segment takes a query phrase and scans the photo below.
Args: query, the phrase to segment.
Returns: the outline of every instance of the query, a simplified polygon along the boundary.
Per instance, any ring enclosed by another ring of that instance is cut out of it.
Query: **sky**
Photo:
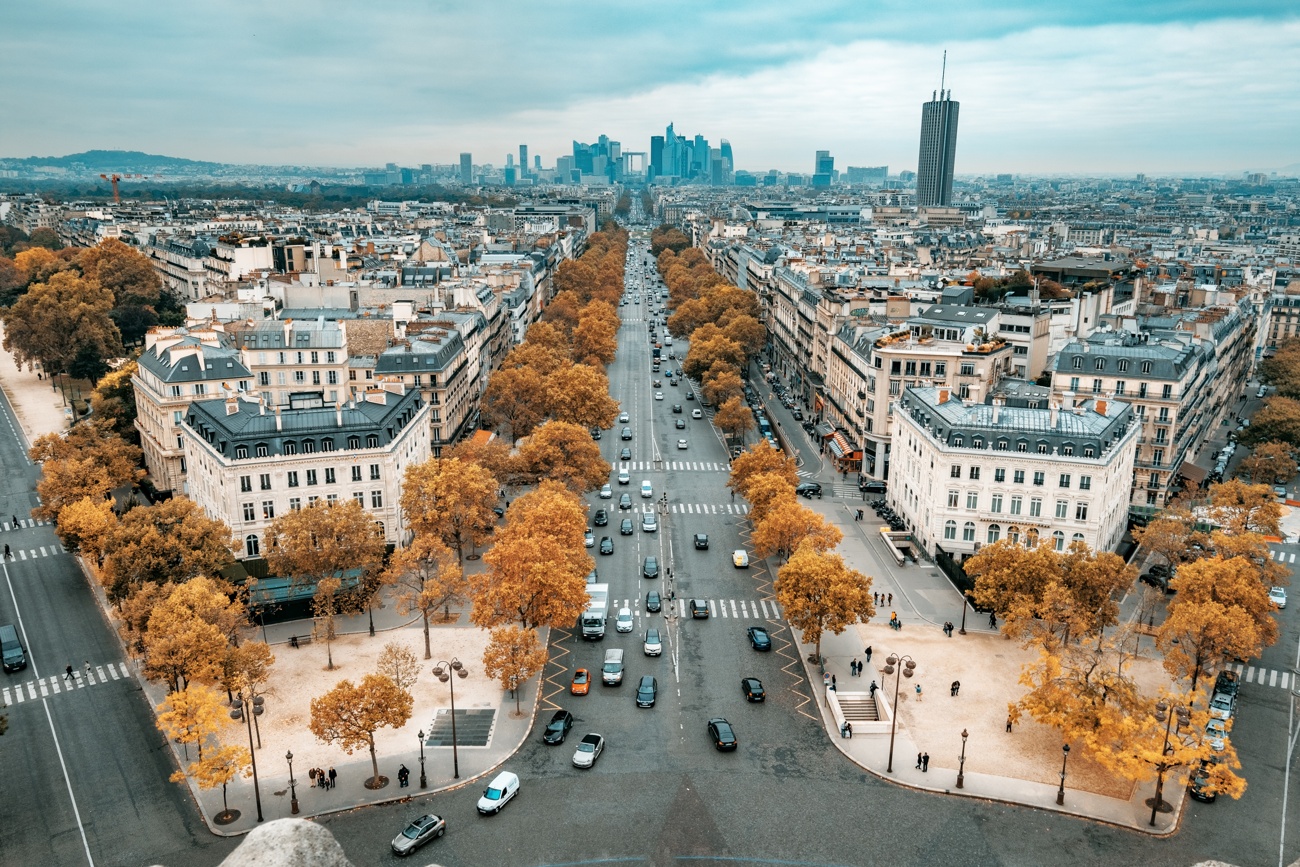
[[[468,150],[476,163],[500,165],[524,143],[549,166],[577,140],[589,142],[606,133],[627,151],[649,151],[649,137],[673,122],[678,133],[730,140],[738,169],[812,172],[815,150],[830,149],[837,167],[889,165],[892,172],[916,167],[922,103],[938,88],[946,49],[946,87],[961,104],[956,163],[957,174],[1230,173],[1277,170],[1300,175],[1300,5],[1292,0],[1010,0],[996,4],[974,0],[608,0],[600,2],[501,0],[240,0],[172,2],[43,0],[5,4],[0,31],[0,157],[57,156],[92,149],[122,149],[221,162],[328,166],[451,163]]]

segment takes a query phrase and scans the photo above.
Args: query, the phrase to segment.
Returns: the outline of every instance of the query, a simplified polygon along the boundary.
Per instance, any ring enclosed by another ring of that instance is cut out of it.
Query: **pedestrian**
[[[918,702],[922,700],[922,687],[919,683],[915,685],[915,694]]]
[[[844,724],[844,730],[846,738],[852,739],[852,727],[850,722],[846,720]]]
[[[11,552],[9,544],[5,544],[4,549],[4,556],[6,560],[11,558]]]
[[[316,787],[317,775],[317,769],[313,767],[309,769],[308,775],[312,785],[312,787]]]
[[[837,690],[836,676],[832,673],[831,680],[830,689],[833,691]]]
[[[407,787],[409,782],[409,771],[404,764],[400,766],[398,773],[399,787]]]
[[[873,590],[873,605],[879,605],[879,593]]]
[[[328,772],[329,784],[329,788],[334,788],[336,784],[336,773],[335,768],[331,767]],[[919,686],[918,689],[919,692]]]
[[[75,682],[75,677],[73,668],[71,664],[66,665],[66,678],[71,682]]]
[[[989,624],[991,628],[997,628],[997,621],[995,613],[990,613]]]
[[[1013,720],[1011,715],[1008,715],[1006,722],[1006,732],[1010,733],[1012,730]]]
[[[921,759],[921,768],[923,772],[928,772],[928,763],[930,758],[927,752],[922,754]]]
[[[12,517],[12,522],[15,529],[19,527],[19,520],[15,513]]]
[[[916,769],[921,769],[923,757],[923,753],[919,752],[918,753],[916,765]]]
[[[869,697],[874,699],[874,694],[879,688],[876,681],[873,679],[869,687]]]
[[[870,663],[872,655],[872,646],[867,646],[864,651],[866,658],[867,663]]]
[[[862,665],[861,661],[855,658],[852,662],[852,668],[853,676],[860,677],[862,670]]]
[[[892,593],[888,593],[888,599],[887,604],[891,606],[892,606],[892,600],[893,596]]]
[[[956,680],[951,683],[950,692],[951,696],[957,696],[959,692],[960,686],[960,682]]]

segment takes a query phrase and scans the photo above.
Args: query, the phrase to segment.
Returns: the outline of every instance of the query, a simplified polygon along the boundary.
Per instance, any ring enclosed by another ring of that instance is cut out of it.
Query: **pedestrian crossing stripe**
[[[774,599],[750,600],[723,600],[707,599],[711,617],[753,620],[757,619],[772,620],[781,619],[782,614]],[[689,598],[683,597],[677,600],[680,617],[689,618]]]
[[[1272,687],[1278,687],[1286,689],[1290,686],[1300,687],[1300,675],[1295,675],[1289,672],[1247,665],[1240,663],[1233,663],[1225,667],[1236,672],[1243,682]]]
[[[725,462],[662,461],[656,467],[656,462],[650,461],[619,462],[618,469],[627,472],[644,472],[669,470],[673,471],[730,472],[730,465]]]
[[[10,560],[19,561],[24,561],[37,559],[45,557],[68,553],[66,549],[61,545],[57,544],[29,549],[11,549],[10,556]]]
[[[0,526],[5,532],[21,529],[29,529],[42,526],[48,526],[52,522],[32,519],[21,519],[17,523],[9,522],[0,522]]]
[[[1290,564],[1296,562],[1296,553],[1279,550],[1272,552],[1272,556],[1276,561]]]
[[[716,514],[747,515],[751,508],[745,504],[688,504],[672,503],[669,509],[672,514]],[[647,513],[656,511],[656,506],[646,503],[642,503],[640,511]]]
[[[109,663],[105,665],[75,669],[71,681],[65,673],[53,675],[13,686],[0,689],[0,697],[7,706],[92,686],[112,680],[118,680],[131,677],[130,671],[126,663]]]

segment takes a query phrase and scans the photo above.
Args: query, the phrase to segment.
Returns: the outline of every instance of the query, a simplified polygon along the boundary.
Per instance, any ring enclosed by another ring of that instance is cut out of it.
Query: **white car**
[[[688,441],[683,438],[677,440],[677,446],[678,450],[684,450],[688,449]]]
[[[590,548],[594,547],[595,543],[594,535],[591,529],[586,529],[584,537],[584,545],[586,548]]]
[[[1215,719],[1226,720],[1231,718],[1235,710],[1235,700],[1232,695],[1225,693],[1216,693],[1212,699],[1209,708],[1210,716]]]
[[[733,565],[737,568],[748,568],[749,564],[749,557],[747,551],[743,549],[736,549],[733,553],[732,557],[733,561]]]
[[[659,630],[656,628],[647,629],[643,648],[645,656],[659,656],[662,652],[662,642]]]
[[[619,417],[619,423],[623,424],[627,424],[630,420],[628,412],[622,412]]]
[[[1285,589],[1279,586],[1272,586],[1268,594],[1270,601],[1274,603],[1279,609],[1285,609],[1287,602],[1287,595]]]
[[[642,528],[644,532],[657,532],[658,527],[656,515],[652,512],[643,513],[642,524]]]
[[[631,610],[627,607],[621,607],[617,613],[615,625],[617,633],[630,633],[633,628],[633,619]]]
[[[588,768],[592,767],[603,751],[605,743],[603,736],[595,733],[589,733],[582,738],[578,745],[572,760],[574,766],[580,768]]]
[[[601,489],[599,495],[600,499],[612,499],[613,495],[612,488],[609,484],[604,484]]]
[[[1225,749],[1226,733],[1226,725],[1224,720],[1216,719],[1212,719],[1206,724],[1205,734],[1205,738],[1213,750],[1217,752]]]
[[[620,471],[618,475],[617,480],[619,485],[626,485],[630,484],[630,474],[626,471]]]
[[[692,410],[692,419],[703,419],[703,412],[697,408]]]
[[[653,498],[653,490],[651,482],[648,480],[644,480],[641,484],[640,494],[642,498]]]
[[[660,401],[664,400],[662,391],[656,391],[654,395],[654,400]]]

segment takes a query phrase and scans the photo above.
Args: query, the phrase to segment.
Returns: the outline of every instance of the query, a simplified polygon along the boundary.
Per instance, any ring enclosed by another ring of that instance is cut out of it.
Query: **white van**
[[[642,498],[653,498],[653,488],[651,482],[648,480],[644,480],[641,484],[640,494]]]
[[[483,795],[477,802],[478,813],[486,815],[498,813],[518,792],[520,783],[517,775],[512,772],[502,771],[490,782]]]
[[[624,664],[624,649],[610,649],[606,651],[602,672],[602,683],[606,685],[620,685],[623,678]]]

